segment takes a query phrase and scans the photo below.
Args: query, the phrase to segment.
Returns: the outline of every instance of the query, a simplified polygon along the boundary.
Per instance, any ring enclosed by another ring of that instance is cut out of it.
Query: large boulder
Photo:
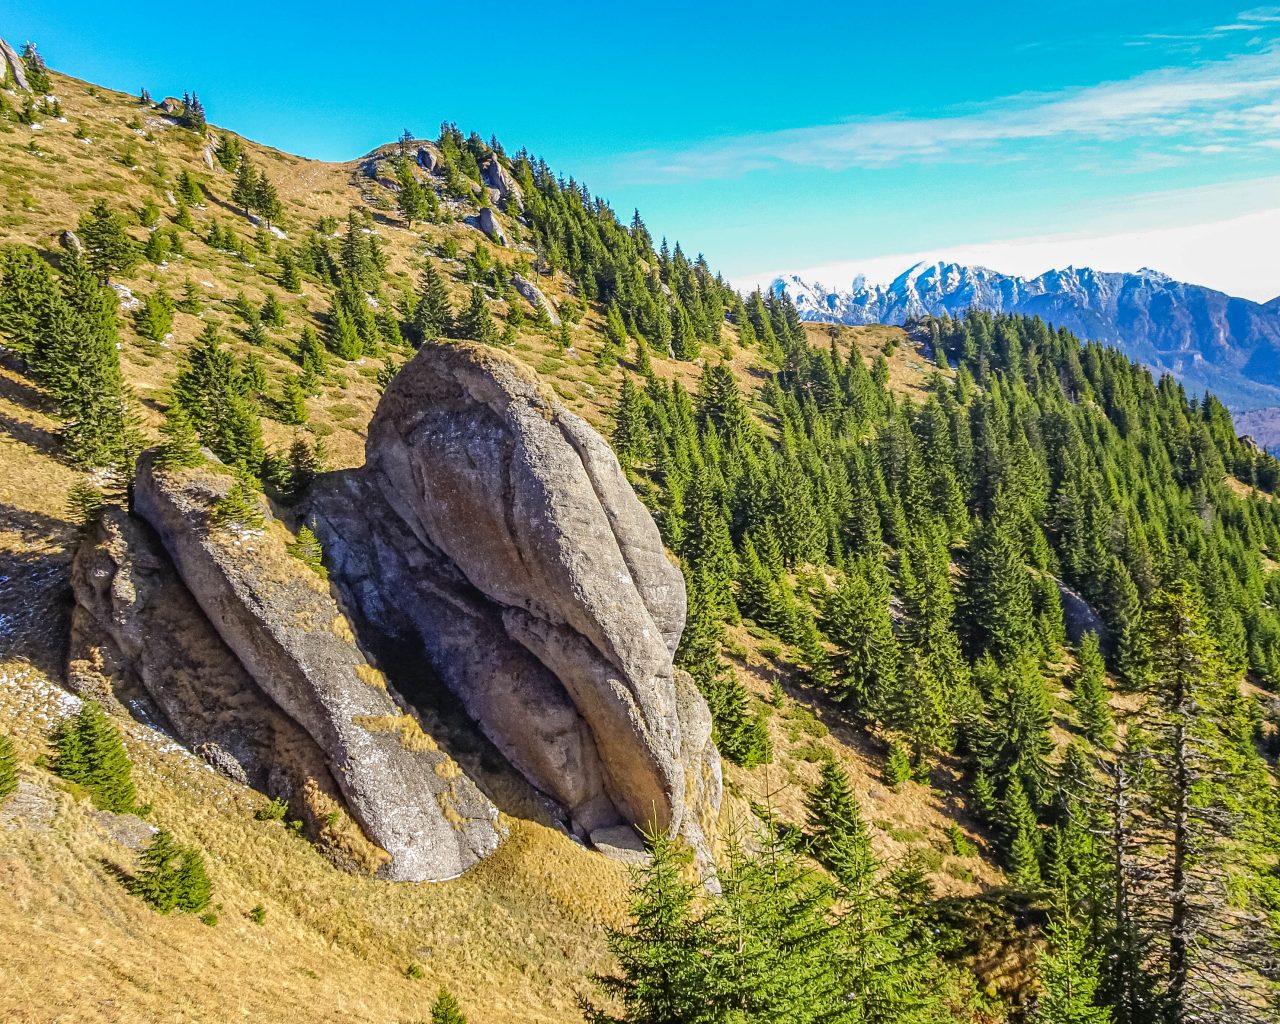
[[[27,92],[31,91],[25,72],[25,66],[21,58],[6,40],[0,37],[0,55],[4,59],[0,67],[0,79],[4,79],[6,70],[12,78],[15,88],[20,91]]]
[[[318,498],[313,509],[346,599],[373,621],[399,616],[402,629],[416,633],[441,676],[496,745],[543,791],[561,801],[586,832],[610,828],[615,821],[685,836],[704,853],[720,800],[720,775],[706,706],[689,681],[678,682],[671,662],[686,616],[683,577],[667,556],[652,517],[636,497],[609,447],[587,423],[561,406],[528,368],[488,348],[464,345],[427,345],[392,381],[370,426],[365,469],[320,487],[347,488],[347,494]],[[365,511],[376,506],[371,486],[393,516],[371,533],[338,512],[356,499]],[[442,627],[441,603],[467,610]],[[384,586],[380,573],[398,559],[396,584]]]
[[[396,880],[437,880],[457,875],[495,849],[499,841],[497,811],[398,700],[382,674],[367,661],[346,618],[324,582],[288,551],[289,534],[276,521],[251,534],[217,527],[210,512],[230,488],[235,478],[216,464],[176,471],[158,468],[151,452],[139,461],[134,491],[134,509],[154,528],[196,603],[253,680],[324,752],[329,769],[353,815],[370,839],[391,856],[382,874]]]
[[[479,210],[477,223],[481,231],[495,243],[504,247],[508,244],[506,236],[492,209],[486,206]]]
[[[553,326],[560,326],[560,319],[556,311],[539,288],[532,282],[519,273],[513,273],[511,277],[512,283],[516,290],[521,295],[536,308],[540,307],[546,310],[548,316]]]
[[[488,160],[482,169],[482,174],[487,184],[495,195],[498,202],[505,203],[511,197],[514,201],[515,206],[518,211],[523,211],[523,197],[521,188],[500,161],[495,157]]]

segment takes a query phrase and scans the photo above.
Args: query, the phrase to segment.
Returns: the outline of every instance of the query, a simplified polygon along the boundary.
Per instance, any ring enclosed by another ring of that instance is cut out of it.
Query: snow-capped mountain
[[[1204,287],[1176,281],[1152,269],[1119,274],[1071,267],[1027,279],[983,268],[939,262],[916,264],[887,285],[874,285],[858,277],[848,291],[835,291],[794,276],[776,278],[771,289],[788,294],[804,319],[852,324],[882,323],[901,324],[920,315],[960,314],[972,307],[998,312],[1034,314],[1083,338],[1114,345],[1158,372],[1171,372],[1193,391],[1211,390],[1236,410],[1280,406],[1280,297],[1262,305]]]

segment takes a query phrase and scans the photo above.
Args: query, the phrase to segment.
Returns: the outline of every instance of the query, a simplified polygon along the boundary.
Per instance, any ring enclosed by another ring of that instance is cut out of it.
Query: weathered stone
[[[432,671],[457,695],[467,713],[511,765],[567,812],[570,827],[581,834],[622,821],[604,790],[602,769],[590,729],[555,676],[522,646],[506,636],[500,614],[430,542],[415,535],[390,506],[370,473],[355,471],[327,475],[314,485],[305,514],[323,545],[331,577],[342,587],[346,605],[361,617],[361,635],[391,651],[398,651],[397,677],[420,687]]]
[[[78,548],[72,567],[73,614],[67,678],[77,693],[107,701],[118,698],[135,708],[129,692],[136,683],[157,707],[178,738],[221,773],[238,782],[292,801],[294,812],[319,833],[323,809],[301,797],[309,788],[334,800],[342,800],[324,753],[313,739],[259,688],[210,623],[178,576],[169,557],[147,524],[109,506]]]
[[[612,858],[628,864],[639,865],[647,863],[651,858],[639,834],[630,826],[622,825],[609,828],[597,829],[590,834],[590,841],[597,850]]]
[[[513,285],[519,294],[536,307],[541,307],[546,310],[549,318],[553,326],[560,326],[560,319],[556,311],[538,287],[520,274],[513,273],[511,279]]]
[[[31,88],[25,74],[25,66],[21,58],[6,40],[0,37],[0,54],[3,58],[3,65],[12,77],[14,85],[19,91],[30,92]],[[5,77],[0,70],[0,78]]]
[[[1105,650],[1108,642],[1108,630],[1102,619],[1088,603],[1084,597],[1061,581],[1054,579],[1057,585],[1066,635],[1073,644],[1078,644],[1087,632],[1095,632]]]
[[[82,244],[76,234],[70,229],[65,229],[60,236],[60,243],[65,250],[79,254],[82,252]]]
[[[495,158],[490,158],[485,164],[482,170],[482,174],[487,184],[496,195],[498,201],[504,203],[509,197],[513,198],[516,209],[523,212],[523,196],[521,188],[500,161]]]
[[[508,244],[507,239],[492,209],[486,206],[480,209],[477,221],[479,228],[495,243],[504,247]]]
[[[431,147],[422,146],[417,149],[416,158],[418,165],[430,173],[435,173],[438,169],[440,165],[439,157]]]
[[[357,645],[349,623],[323,583],[285,550],[289,535],[273,522],[261,534],[237,536],[213,526],[210,509],[228,490],[234,478],[212,467],[167,472],[156,467],[152,452],[140,458],[134,493],[135,509],[154,527],[188,589],[225,643],[263,691],[318,743],[351,811],[368,836],[392,857],[383,874],[396,880],[436,880],[455,876],[495,849],[499,841],[497,811],[397,700],[381,674],[370,665]]]
[[[692,685],[677,684],[671,658],[684,622],[685,598],[682,574],[667,558],[657,528],[627,482],[611,450],[587,424],[559,404],[526,367],[491,350],[471,345],[428,345],[394,378],[370,426],[365,471],[412,535],[436,576],[449,576],[483,610],[502,646],[515,642],[554,676],[593,737],[606,793],[624,822],[684,834],[702,849],[719,803],[719,761],[710,737],[710,713]],[[485,730],[486,715],[508,713],[466,694],[466,684],[441,669]],[[563,700],[554,702],[557,737],[566,736],[570,720]],[[357,574],[340,573],[349,592]],[[545,723],[537,716],[526,727],[541,731]]]

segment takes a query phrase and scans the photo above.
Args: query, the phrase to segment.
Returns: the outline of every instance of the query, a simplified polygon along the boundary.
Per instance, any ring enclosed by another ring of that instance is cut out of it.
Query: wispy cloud
[[[1031,145],[1131,143],[1167,155],[1176,149],[1221,152],[1264,148],[1280,137],[1280,42],[1273,40],[1261,49],[1191,66],[1153,70],[1128,79],[1053,93],[1028,93],[1006,97],[990,104],[937,116],[894,116],[858,118],[834,123],[733,136],[701,143],[676,152],[641,152],[624,159],[628,176],[638,180],[717,179],[787,165],[830,169],[877,168],[906,163],[958,162],[1016,156]],[[1266,7],[1242,13],[1237,21],[1256,30],[1280,23],[1280,8]]]

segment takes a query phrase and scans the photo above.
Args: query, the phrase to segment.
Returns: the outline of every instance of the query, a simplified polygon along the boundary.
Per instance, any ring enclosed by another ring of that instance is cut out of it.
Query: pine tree
[[[238,477],[224,495],[217,500],[212,511],[212,519],[218,526],[236,533],[259,531],[264,527],[265,517],[255,488],[242,477]]]
[[[302,276],[292,253],[289,249],[284,249],[279,255],[279,282],[286,292],[296,295],[302,291]]]
[[[844,867],[848,868],[857,848],[857,857],[870,857],[870,838],[844,768],[832,758],[822,764],[818,783],[809,794],[806,802],[807,822],[811,849],[816,859],[835,870],[835,855],[838,850],[846,862]]]
[[[461,1009],[455,998],[447,990],[442,988],[439,992],[431,1012],[431,1024],[467,1024],[466,1017],[462,1014]]]
[[[408,228],[412,229],[414,222],[424,219],[427,204],[425,191],[417,179],[408,160],[402,160],[399,165],[398,176],[399,190],[397,194],[397,204]]]
[[[199,851],[191,848],[184,848],[181,852],[175,883],[177,892],[176,909],[189,913],[200,913],[208,907],[212,893],[212,885],[207,873],[203,856]]]
[[[16,791],[19,781],[19,767],[15,751],[12,743],[6,735],[0,734],[0,806]]]
[[[483,288],[477,285],[472,287],[469,305],[459,315],[456,327],[456,333],[460,338],[477,341],[487,344],[495,344],[498,338],[497,331],[488,307]]]
[[[1032,1024],[1112,1024],[1111,1008],[1097,1003],[1102,951],[1091,947],[1089,936],[1074,915],[1067,893],[1059,892],[1055,912],[1046,934],[1050,949],[1042,952],[1037,963],[1037,976],[1042,989],[1031,1016]]]
[[[856,559],[847,566],[840,584],[824,605],[824,631],[837,649],[835,679],[840,699],[864,718],[874,720],[884,714],[897,683],[899,650],[890,615],[888,579],[878,558]]]
[[[274,222],[279,220],[283,212],[283,207],[276,188],[263,171],[259,173],[253,187],[252,204],[268,227]]]
[[[964,609],[973,657],[989,652],[999,663],[1007,663],[1031,648],[1034,626],[1030,576],[1025,565],[1022,545],[1015,534],[1013,516],[1003,509],[1009,502],[1001,500],[998,512],[980,526],[970,544],[964,593]]]
[[[709,942],[695,913],[696,884],[687,878],[692,851],[661,834],[649,838],[650,860],[636,873],[628,926],[608,932],[609,949],[618,964],[617,973],[594,978],[604,997],[621,1008],[617,1015],[584,999],[583,1010],[587,1024],[711,1024],[721,1019],[709,1003],[709,971],[700,954]]]
[[[332,311],[328,329],[326,333],[326,344],[329,350],[340,358],[348,360],[358,359],[364,352],[364,343],[353,320],[343,309],[335,305]]]
[[[256,200],[258,188],[258,179],[256,171],[247,157],[242,156],[236,171],[236,176],[230,196],[232,203],[241,208],[247,217],[256,204]]]
[[[1089,632],[1082,638],[1077,655],[1077,665],[1073,674],[1074,704],[1078,720],[1086,736],[1095,743],[1105,747],[1110,745],[1114,738],[1114,728],[1105,679],[1105,666],[1100,652],[1096,633]]]
[[[83,246],[88,265],[105,283],[112,274],[128,275],[136,265],[138,258],[138,246],[127,234],[120,216],[109,208],[105,200],[99,199],[87,215],[81,218],[77,231]]]
[[[25,44],[22,54],[24,68],[28,84],[33,92],[40,95],[46,95],[50,93],[52,88],[46,65],[35,44],[29,41]]]
[[[289,553],[299,560],[323,579],[328,579],[328,574],[323,562],[323,553],[320,542],[314,532],[304,525],[298,529],[295,541],[288,545]]]
[[[615,424],[611,440],[615,451],[622,465],[629,468],[647,462],[653,454],[653,440],[648,421],[646,397],[634,385],[629,375],[624,374],[614,415]]]
[[[884,771],[884,780],[887,785],[895,788],[910,780],[912,774],[910,760],[906,749],[898,743],[891,743]]]
[[[1169,1024],[1225,1019],[1250,1022],[1266,1020],[1262,1006],[1278,995],[1275,983],[1258,970],[1260,952],[1272,940],[1259,899],[1257,855],[1271,844],[1264,791],[1268,789],[1252,738],[1253,724],[1241,710],[1240,681],[1225,668],[1196,593],[1180,580],[1155,595],[1143,619],[1149,645],[1151,693],[1139,716],[1142,750],[1149,762],[1140,776],[1133,827],[1136,831],[1136,889],[1128,900],[1162,977]]]
[[[121,813],[134,811],[136,796],[131,775],[131,763],[118,731],[96,701],[86,701],[77,718],[77,728],[85,766],[83,778],[78,781],[90,791],[96,806],[101,809]]]
[[[199,437],[189,415],[181,404],[174,402],[168,410],[160,432],[165,440],[161,446],[157,458],[158,466],[172,470],[199,466],[204,460]]]
[[[420,341],[430,341],[451,332],[453,328],[453,313],[445,284],[434,261],[428,258],[421,278],[420,289],[413,319],[413,327]]]
[[[160,829],[156,833],[142,855],[140,869],[131,880],[129,886],[131,892],[142,899],[156,911],[167,914],[178,907],[183,897],[182,875],[183,851],[166,829]]]
[[[260,315],[263,322],[273,328],[283,328],[286,322],[285,309],[273,291],[268,291]]]
[[[209,324],[188,354],[174,384],[175,401],[184,407],[202,441],[225,463],[255,472],[260,467],[264,453],[260,421],[248,392],[249,388],[233,355],[223,348],[216,328]]]
[[[300,376],[296,375],[288,375],[283,383],[281,396],[278,406],[280,421],[286,424],[296,426],[306,424],[309,414],[306,404],[305,395]]]
[[[184,169],[178,174],[176,192],[179,199],[189,206],[198,207],[204,204],[204,193],[195,178],[188,170]]]
[[[161,289],[145,297],[141,306],[135,314],[135,324],[140,335],[158,344],[166,339],[173,327],[173,304],[166,293]]]

